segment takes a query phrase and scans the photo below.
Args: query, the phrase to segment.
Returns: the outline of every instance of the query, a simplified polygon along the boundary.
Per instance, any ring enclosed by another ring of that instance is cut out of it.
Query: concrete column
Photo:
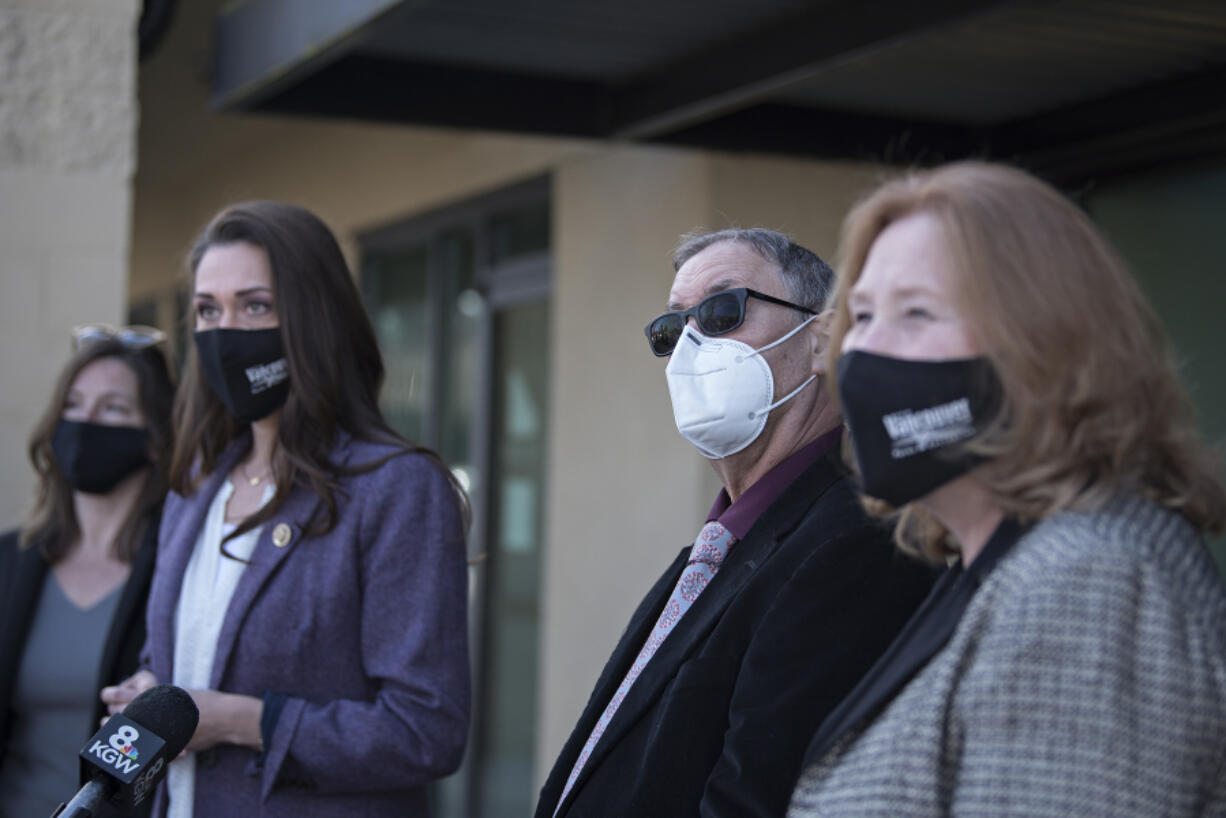
[[[554,276],[551,312],[551,403],[542,624],[536,779],[537,788],[577,719],[597,677],[640,598],[695,533],[717,489],[708,466],[676,432],[664,376],[664,362],[651,356],[640,326],[664,309],[672,279],[671,251],[681,233],[710,222],[709,162],[701,154],[669,149],[615,148],[601,155],[562,164],[554,176]]]
[[[69,330],[74,324],[92,321],[120,322],[125,314],[132,182],[137,114],[135,86],[139,0],[0,0],[0,528],[18,524],[32,499],[33,475],[25,452],[28,435],[49,398],[52,385],[70,351]]]

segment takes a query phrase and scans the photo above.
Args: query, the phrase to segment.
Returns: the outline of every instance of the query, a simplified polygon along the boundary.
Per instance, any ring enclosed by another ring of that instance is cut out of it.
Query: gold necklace
[[[250,476],[247,470],[246,464],[241,464],[240,469],[244,478],[245,478],[250,486],[257,486],[269,473],[271,469],[270,468],[266,469],[259,475],[255,477]]]

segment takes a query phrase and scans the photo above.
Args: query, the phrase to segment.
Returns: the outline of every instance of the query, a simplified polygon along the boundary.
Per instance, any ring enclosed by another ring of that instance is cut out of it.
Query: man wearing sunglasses
[[[639,605],[542,790],[535,818],[594,816],[780,816],[785,811],[808,741],[822,720],[885,649],[931,586],[930,570],[895,553],[888,531],[867,519],[839,458],[842,423],[824,362],[825,328],[819,317],[832,285],[833,272],[815,254],[773,231],[753,229],[690,235],[676,249],[668,311],[647,323],[650,352],[668,360],[664,369],[678,429],[711,464],[724,485],[693,545],[685,548]]]

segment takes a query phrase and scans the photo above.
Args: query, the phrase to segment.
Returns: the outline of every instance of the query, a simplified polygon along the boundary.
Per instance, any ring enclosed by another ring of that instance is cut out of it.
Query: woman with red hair
[[[790,816],[1007,815],[1045,816],[1196,815],[1226,812],[1226,592],[1202,537],[1226,527],[1226,497],[1217,464],[1199,437],[1158,321],[1120,260],[1087,216],[1049,186],[1016,169],[968,161],[886,183],[853,210],[845,223],[830,349],[863,492],[879,512],[898,511],[897,539],[904,548],[952,565],[888,652],[817,732],[793,798]]]

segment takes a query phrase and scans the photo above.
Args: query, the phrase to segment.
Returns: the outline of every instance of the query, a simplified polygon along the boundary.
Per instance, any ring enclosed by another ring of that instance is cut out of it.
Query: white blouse
[[[173,684],[186,689],[207,689],[210,683],[218,638],[229,604],[246,565],[254,550],[262,529],[257,527],[226,543],[226,552],[240,559],[232,559],[221,554],[221,541],[238,527],[225,521],[226,506],[235,488],[228,479],[222,483],[209,508],[184,575],[176,610]],[[190,753],[168,766],[167,781],[169,800],[168,818],[192,818],[194,805],[195,753]],[[265,488],[261,503],[262,508],[275,494],[275,485],[270,481]]]

